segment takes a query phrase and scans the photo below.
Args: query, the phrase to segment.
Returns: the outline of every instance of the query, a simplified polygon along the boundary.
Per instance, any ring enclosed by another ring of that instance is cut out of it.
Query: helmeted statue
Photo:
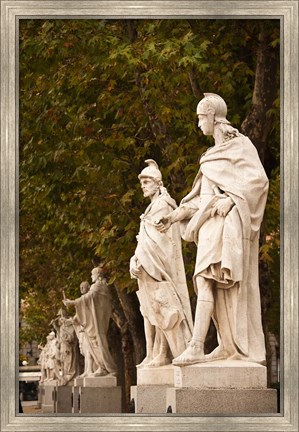
[[[178,223],[173,225],[167,234],[162,234],[157,231],[154,225],[155,220],[167,214],[176,208],[176,204],[163,186],[161,173],[155,161],[151,159],[144,161],[149,165],[142,170],[138,177],[145,197],[149,197],[151,201],[141,218],[140,229],[137,237],[138,241],[134,256],[130,259],[130,277],[138,279],[138,289],[137,294],[140,302],[141,312],[144,318],[144,323],[146,342],[146,357],[139,366],[156,367],[171,363],[172,359],[180,354],[186,348],[192,333],[192,321],[190,304],[181,249],[181,241]]]
[[[167,233],[173,223],[180,221],[182,236],[186,241],[195,242],[197,246],[197,253],[194,277],[194,284],[197,295],[197,304],[192,341],[186,350],[172,362],[176,365],[185,365],[220,359],[238,359],[265,364],[265,345],[262,327],[258,272],[259,233],[267,198],[268,180],[255,147],[249,139],[231,126],[226,118],[227,110],[225,101],[219,95],[207,93],[197,106],[198,124],[204,135],[213,135],[216,144],[207,150],[200,159],[200,169],[194,181],[191,192],[184,198],[178,208],[156,221],[157,231]],[[219,345],[212,353],[205,355],[204,344],[211,317],[217,328]]]

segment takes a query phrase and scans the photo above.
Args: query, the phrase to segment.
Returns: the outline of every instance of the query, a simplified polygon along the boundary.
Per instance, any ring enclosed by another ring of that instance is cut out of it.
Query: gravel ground
[[[41,409],[36,405],[28,405],[25,403],[22,404],[23,412],[25,414],[37,414],[41,413]]]

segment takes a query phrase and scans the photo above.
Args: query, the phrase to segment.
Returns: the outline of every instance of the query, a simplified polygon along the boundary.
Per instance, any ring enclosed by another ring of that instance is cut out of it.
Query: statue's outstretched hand
[[[61,301],[63,302],[63,304],[67,307],[75,303],[74,302],[73,300],[65,299]]]
[[[225,217],[234,205],[234,203],[230,197],[225,197],[227,198],[222,198],[217,201],[214,205],[211,211],[211,217],[214,217],[216,213],[217,214],[221,216]]]
[[[167,215],[155,221],[154,224],[156,228],[159,232],[164,233],[169,229],[171,225],[171,221],[169,215]]]

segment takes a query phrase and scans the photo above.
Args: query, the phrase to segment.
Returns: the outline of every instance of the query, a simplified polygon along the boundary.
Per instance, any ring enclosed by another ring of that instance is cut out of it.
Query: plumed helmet
[[[148,177],[153,178],[160,181],[162,180],[162,175],[160,171],[157,163],[152,159],[148,159],[144,162],[148,164],[148,166],[144,168],[138,176],[139,180],[140,179],[144,177]]]
[[[230,122],[226,119],[227,111],[227,106],[225,102],[219,95],[212,93],[204,93],[204,98],[198,103],[197,108],[197,114],[202,114],[206,115],[207,114],[209,109],[212,109],[214,112],[215,120],[219,123],[230,124]]]

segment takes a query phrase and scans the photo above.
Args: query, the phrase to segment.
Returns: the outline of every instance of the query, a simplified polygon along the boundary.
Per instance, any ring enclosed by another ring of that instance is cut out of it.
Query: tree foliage
[[[198,168],[198,158],[212,142],[198,133],[196,118],[196,105],[203,92],[217,92],[227,101],[230,121],[237,127],[244,128],[249,136],[258,130],[257,117],[252,110],[257,81],[265,79],[256,73],[262,33],[267,58],[279,59],[279,20],[242,20],[158,19],[154,20],[34,19],[20,21],[20,292],[28,325],[21,334],[22,340],[33,339],[42,340],[49,329],[48,324],[61,305],[63,287],[71,299],[79,295],[79,282],[89,278],[93,257],[98,256],[105,260],[109,273],[109,282],[115,295],[119,329],[127,325],[133,338],[132,359],[137,361],[143,350],[136,352],[136,340],[142,338],[142,322],[135,297],[136,283],[129,278],[128,264],[135,248],[140,216],[147,204],[142,197],[137,176],[143,167],[145,158],[154,158],[160,165],[165,185],[177,202],[189,191]],[[278,266],[279,246],[279,62],[271,79],[271,97],[261,112],[269,122],[261,140],[262,156],[271,185],[263,232],[261,254],[275,299],[279,291]],[[191,281],[194,263],[194,247],[183,244],[188,281]],[[272,317],[274,328],[278,317]],[[267,300],[266,314],[271,304]]]

